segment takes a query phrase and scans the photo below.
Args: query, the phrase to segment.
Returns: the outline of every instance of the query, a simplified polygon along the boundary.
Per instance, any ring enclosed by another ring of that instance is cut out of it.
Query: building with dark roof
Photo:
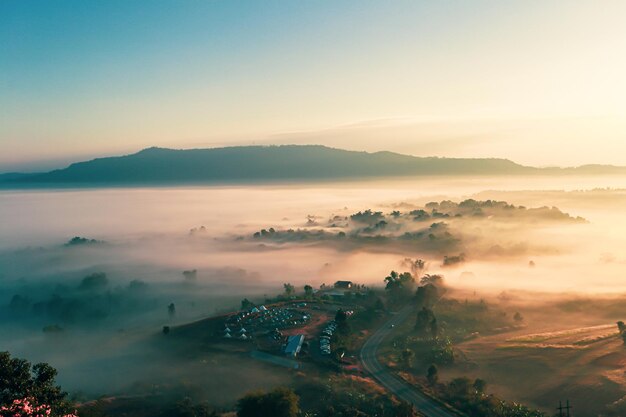
[[[287,342],[284,352],[286,356],[295,357],[299,354],[300,351],[305,338],[304,334],[297,334],[299,335],[289,336]]]

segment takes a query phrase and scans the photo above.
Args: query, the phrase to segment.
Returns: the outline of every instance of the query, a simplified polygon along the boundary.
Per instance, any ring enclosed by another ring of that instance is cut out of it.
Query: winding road
[[[409,305],[401,310],[390,320],[373,334],[364,344],[360,353],[360,358],[364,368],[367,371],[387,389],[399,398],[412,404],[416,409],[427,417],[458,417],[458,415],[443,406],[434,400],[425,395],[417,389],[393,374],[380,363],[377,358],[377,352],[381,342],[392,332],[392,327],[401,323],[411,316],[414,310],[413,306]]]

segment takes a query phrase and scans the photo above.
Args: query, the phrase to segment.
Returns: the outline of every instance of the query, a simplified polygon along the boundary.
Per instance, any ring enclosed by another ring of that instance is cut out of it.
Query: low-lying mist
[[[553,295],[570,292],[573,297],[612,296],[626,291],[626,232],[620,215],[626,208],[626,178],[605,178],[581,179],[520,179],[466,178],[408,181],[171,189],[103,189],[0,192],[0,349],[33,361],[47,361],[60,370],[59,381],[68,391],[83,391],[89,397],[107,393],[128,392],[130,386],[187,374],[191,379],[201,377],[179,363],[175,372],[152,342],[164,326],[180,324],[237,308],[242,298],[261,300],[281,292],[283,283],[320,285],[342,279],[378,286],[390,270],[407,270],[406,259],[425,259],[428,272],[444,274],[448,285],[461,291],[476,291],[492,295],[528,291]],[[588,191],[609,185],[617,188]]]

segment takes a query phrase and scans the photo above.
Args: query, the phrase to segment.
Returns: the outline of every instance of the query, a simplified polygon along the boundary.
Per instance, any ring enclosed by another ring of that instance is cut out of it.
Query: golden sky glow
[[[38,165],[32,161],[61,160],[130,152],[153,145],[182,148],[237,144],[316,143],[352,149],[390,150],[418,155],[505,157],[531,165],[570,165],[588,163],[626,164],[626,24],[626,3],[621,1],[517,2],[317,2],[305,4],[298,2],[153,2],[150,9],[126,2],[44,3],[11,1],[0,4],[0,52],[4,58],[0,63],[0,171]]]

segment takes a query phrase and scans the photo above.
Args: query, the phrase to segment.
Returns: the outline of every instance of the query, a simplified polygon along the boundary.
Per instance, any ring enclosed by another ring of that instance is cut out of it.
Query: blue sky
[[[493,1],[454,2],[294,1],[51,1],[3,0],[0,11],[0,170],[40,167],[93,156],[131,152],[152,145],[186,148],[257,143],[319,143],[353,149],[386,149],[422,155],[463,156],[501,156],[539,165],[596,162],[626,163],[624,133],[624,85],[626,32],[620,19],[626,11],[625,3],[608,1],[599,9],[593,2]],[[561,149],[564,143],[576,143],[570,153],[541,156],[527,148],[534,141]]]

